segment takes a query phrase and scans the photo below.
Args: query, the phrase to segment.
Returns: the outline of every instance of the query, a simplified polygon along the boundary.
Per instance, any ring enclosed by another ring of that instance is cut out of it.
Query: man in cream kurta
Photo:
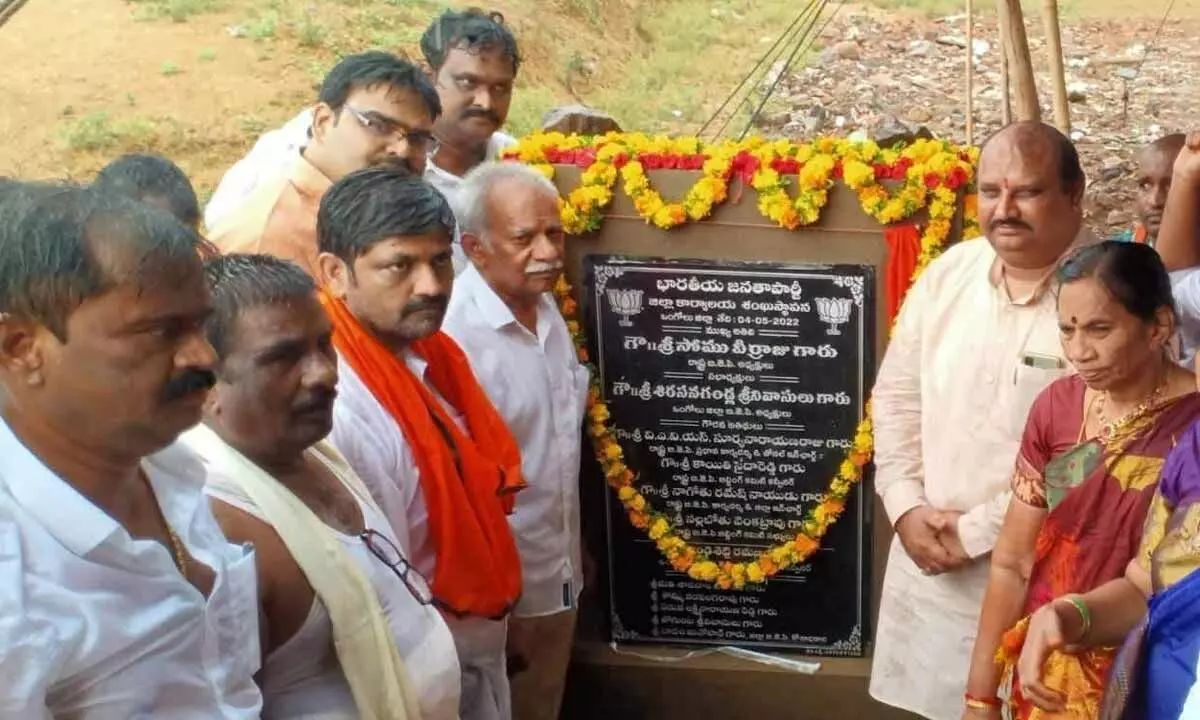
[[[326,76],[319,93],[319,102],[310,113],[309,142],[281,159],[282,167],[257,184],[240,205],[217,222],[209,221],[209,238],[225,253],[264,253],[297,262],[311,275],[315,276],[317,255],[316,218],[321,199],[333,183],[353,171],[372,166],[400,166],[417,175],[424,171],[426,153],[434,143],[431,128],[441,109],[435,90],[421,72],[409,62],[380,51],[344,57]]]
[[[455,205],[462,176],[475,165],[497,159],[503,150],[515,144],[515,139],[499,130],[507,118],[515,78],[520,63],[516,39],[499,14],[472,8],[460,11],[448,10],[437,16],[424,33],[420,45],[439,97],[443,113],[434,130],[441,143],[430,149],[429,163],[423,165],[425,179]],[[260,193],[258,189],[286,170],[297,154],[310,142],[315,112],[309,107],[284,125],[263,135],[248,154],[227,171],[205,209],[205,220],[210,228],[226,225],[229,218]],[[465,270],[468,263],[456,236],[453,248],[455,273]]]
[[[1029,406],[1046,385],[1069,371],[1059,342],[1054,294],[1048,284],[1056,262],[1071,246],[1095,240],[1080,224],[1084,180],[1075,149],[1058,131],[1039,123],[1019,123],[999,132],[984,145],[979,167],[980,215],[988,236],[954,246],[928,267],[908,295],[879,373],[873,396],[877,468],[876,489],[897,535],[890,546],[869,691],[877,700],[937,720],[956,720],[962,716],[967,671],[988,574],[988,559],[1008,504],[1011,473]]]

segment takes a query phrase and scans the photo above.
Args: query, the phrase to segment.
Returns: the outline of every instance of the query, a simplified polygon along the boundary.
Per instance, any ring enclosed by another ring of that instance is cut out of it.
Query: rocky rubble
[[[926,127],[936,136],[965,141],[965,18],[961,15],[935,18],[843,6],[821,35],[822,49],[809,57],[807,66],[793,70],[776,91],[785,109],[763,116],[760,133],[797,138],[823,134],[863,133],[879,139]],[[1125,227],[1131,221],[1137,148],[1161,134],[1189,129],[1200,93],[1192,79],[1200,54],[1191,40],[1198,28],[1194,22],[1170,20],[1156,40],[1157,20],[1096,21],[1065,18],[1061,28],[1071,112],[1072,135],[1080,151],[1089,180],[1088,221],[1098,231]],[[1001,126],[1000,44],[994,16],[976,17],[973,49],[975,142]],[[1026,23],[1045,119],[1052,120],[1051,88],[1040,15],[1027,11]]]

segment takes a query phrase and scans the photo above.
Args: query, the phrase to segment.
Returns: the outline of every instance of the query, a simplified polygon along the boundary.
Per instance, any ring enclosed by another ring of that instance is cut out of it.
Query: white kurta
[[[195,560],[216,572],[215,584],[207,599],[180,574],[167,547],[153,540],[132,537],[122,526],[60,478],[23,444],[4,422],[0,422],[0,717],[15,720],[112,720],[118,718],[171,718],[175,720],[247,720],[260,717],[261,697],[252,677],[260,665],[255,554],[251,548],[227,544],[202,493],[205,474],[198,457],[176,444],[144,459],[142,465],[164,517]]]
[[[313,112],[310,108],[302,111],[284,125],[261,136],[249,153],[232,166],[224,175],[204,210],[205,225],[210,229],[216,227],[246,201],[260,184],[285,173],[301,149],[307,144],[312,123]],[[426,164],[425,179],[443,193],[454,209],[462,178],[443,170],[430,161]],[[515,138],[497,131],[489,139],[485,160],[495,160],[502,150],[515,144]],[[461,272],[469,264],[459,242],[455,242],[453,248],[455,273]]]
[[[526,330],[473,266],[457,279],[443,328],[466,352],[477,378],[521,447],[523,473],[528,486],[517,495],[514,512],[509,519],[521,558],[523,593],[514,614],[519,617],[543,616],[573,609],[583,585],[580,535],[579,474],[582,439],[581,431],[589,378],[588,371],[578,363],[575,346],[552,296],[544,294],[539,305],[536,333]]]
[[[909,292],[872,392],[876,450],[876,487],[891,523],[919,504],[964,512],[957,525],[965,549],[976,561],[961,570],[926,578],[895,538],[890,548],[875,645],[870,692],[878,700],[936,720],[957,720],[961,717],[966,678],[988,573],[987,557],[996,541],[1008,503],[1011,476],[1027,414],[1039,391],[1069,371],[1059,340],[1054,294],[1044,288],[1030,298],[1011,300],[1000,282],[998,256],[983,238],[960,243],[932,263]],[[1092,236],[1082,232],[1076,242],[1089,242]],[[1061,366],[1057,369],[1043,369],[1047,362]]]
[[[339,393],[335,405],[332,441],[371,492],[407,551],[415,568],[427,578],[433,578],[437,560],[428,531],[428,511],[421,488],[418,469],[410,447],[398,425],[349,365],[339,357]],[[446,620],[455,641],[462,673],[461,702],[461,720],[509,720],[511,716],[510,690],[506,670],[506,622],[476,617],[457,618],[446,616]],[[424,379],[426,365],[422,359],[406,352],[405,363],[419,377]],[[443,401],[448,412],[465,432],[465,424],[457,412]]]

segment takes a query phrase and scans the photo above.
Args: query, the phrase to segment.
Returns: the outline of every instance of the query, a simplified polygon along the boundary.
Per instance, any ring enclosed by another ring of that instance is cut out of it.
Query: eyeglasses
[[[410,563],[391,540],[386,536],[373,529],[368,529],[358,536],[370,552],[394,572],[421,605],[430,605],[433,601],[432,591],[424,577]]]
[[[376,113],[365,112],[346,104],[344,108],[369,132],[379,138],[389,140],[395,139],[404,140],[411,149],[417,152],[428,155],[435,154],[440,144],[431,132],[420,130],[409,130],[396,121]]]

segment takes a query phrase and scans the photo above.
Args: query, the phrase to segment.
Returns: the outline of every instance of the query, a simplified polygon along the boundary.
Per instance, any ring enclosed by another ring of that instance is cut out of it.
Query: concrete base
[[[757,720],[912,720],[917,716],[876,703],[867,693],[869,660],[794,658],[823,664],[817,675],[805,675],[723,655],[707,654],[685,659],[686,651],[660,646],[622,646],[618,653],[601,643],[579,643],[573,658],[562,716],[563,720],[730,720],[746,718]]]

